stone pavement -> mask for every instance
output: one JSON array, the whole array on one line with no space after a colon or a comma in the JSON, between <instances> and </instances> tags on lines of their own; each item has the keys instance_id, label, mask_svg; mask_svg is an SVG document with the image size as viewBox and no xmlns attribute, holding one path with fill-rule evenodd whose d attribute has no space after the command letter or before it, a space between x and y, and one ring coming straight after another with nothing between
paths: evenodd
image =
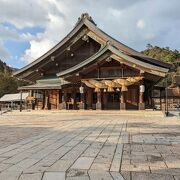
<instances>
[{"instance_id":1,"label":"stone pavement","mask_svg":"<svg viewBox=\"0 0 180 180\"><path fill-rule=\"evenodd\" d=\"M46 113L48 112L40 113L32 112L34 113L11 113L0 116L0 180L90 180L88 179L97 180L151 180L180 180L180 121L174 118L150 117L141 117L136 115L132 116L124 116L119 114L97 113Z\"/></svg>"}]
</instances>

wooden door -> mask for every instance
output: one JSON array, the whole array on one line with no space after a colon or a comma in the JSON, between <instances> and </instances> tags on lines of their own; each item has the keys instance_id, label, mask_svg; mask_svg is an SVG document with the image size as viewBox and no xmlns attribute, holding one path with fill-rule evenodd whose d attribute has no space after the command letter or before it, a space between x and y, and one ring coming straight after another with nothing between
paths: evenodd
<instances>
[{"instance_id":1,"label":"wooden door","mask_svg":"<svg viewBox=\"0 0 180 180\"><path fill-rule=\"evenodd\" d=\"M119 111L120 107L120 92L104 92L103 95L103 109L110 109L108 110L112 109L113 111L113 109L116 110L118 109Z\"/></svg>"},{"instance_id":2,"label":"wooden door","mask_svg":"<svg viewBox=\"0 0 180 180\"><path fill-rule=\"evenodd\" d=\"M59 91L57 90L49 90L48 93L49 100L49 104L48 109L57 109L58 104L57 106L57 104L59 96L58 95Z\"/></svg>"},{"instance_id":3,"label":"wooden door","mask_svg":"<svg viewBox=\"0 0 180 180\"><path fill-rule=\"evenodd\" d=\"M126 108L129 109L138 109L139 97L139 90L137 85L136 87L134 86L130 88L128 88L127 97L127 102L126 100L127 105Z\"/></svg>"}]
</instances>

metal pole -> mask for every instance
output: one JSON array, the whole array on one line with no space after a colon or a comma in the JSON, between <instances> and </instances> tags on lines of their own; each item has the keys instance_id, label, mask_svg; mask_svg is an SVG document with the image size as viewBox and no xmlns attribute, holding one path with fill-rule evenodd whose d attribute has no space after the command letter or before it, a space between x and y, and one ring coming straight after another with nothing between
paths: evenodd
<instances>
[{"instance_id":1,"label":"metal pole","mask_svg":"<svg viewBox=\"0 0 180 180\"><path fill-rule=\"evenodd\" d=\"M167 90L168 82L167 83L168 79L166 78L166 105L165 112L167 117L168 115L168 92Z\"/></svg>"}]
</instances>

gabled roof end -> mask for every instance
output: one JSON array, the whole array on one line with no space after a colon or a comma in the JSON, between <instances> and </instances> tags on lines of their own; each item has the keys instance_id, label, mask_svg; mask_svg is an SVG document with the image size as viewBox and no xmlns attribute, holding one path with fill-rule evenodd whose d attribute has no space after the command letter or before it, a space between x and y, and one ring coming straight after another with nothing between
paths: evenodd
<instances>
[{"instance_id":1,"label":"gabled roof end","mask_svg":"<svg viewBox=\"0 0 180 180\"><path fill-rule=\"evenodd\" d=\"M88 13L82 13L80 17L78 19L77 23L75 25L76 27L78 23L79 24L82 20L87 19L91 22L96 26L96 24L92 18Z\"/></svg>"}]
</instances>

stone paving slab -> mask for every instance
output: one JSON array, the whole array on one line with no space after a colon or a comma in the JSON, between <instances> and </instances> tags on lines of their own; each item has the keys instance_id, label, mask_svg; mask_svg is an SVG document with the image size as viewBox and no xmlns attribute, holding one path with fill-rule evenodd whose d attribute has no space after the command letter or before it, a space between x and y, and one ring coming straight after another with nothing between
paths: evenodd
<instances>
[{"instance_id":1,"label":"stone paving slab","mask_svg":"<svg viewBox=\"0 0 180 180\"><path fill-rule=\"evenodd\" d=\"M124 180L123 176L119 173L121 172L110 172L110 173L114 180Z\"/></svg>"},{"instance_id":2,"label":"stone paving slab","mask_svg":"<svg viewBox=\"0 0 180 180\"><path fill-rule=\"evenodd\" d=\"M64 180L65 178L65 172L45 172L44 175L43 180Z\"/></svg>"},{"instance_id":3,"label":"stone paving slab","mask_svg":"<svg viewBox=\"0 0 180 180\"><path fill-rule=\"evenodd\" d=\"M106 114L97 114L92 112L88 114L78 113L48 113L40 114L35 111L31 113L11 113L1 116L0 123L0 180L64 180L98 180L102 179L107 180L146 180L150 179L157 180L180 180L180 121L172 117L171 118L134 116L124 116L117 113Z\"/></svg>"},{"instance_id":4,"label":"stone paving slab","mask_svg":"<svg viewBox=\"0 0 180 180\"><path fill-rule=\"evenodd\" d=\"M132 173L132 176L134 180L142 180L140 179L145 180L156 180L154 179L159 180L173 180L173 176L169 175L154 174L150 173L144 173L134 172L136 173Z\"/></svg>"},{"instance_id":5,"label":"stone paving slab","mask_svg":"<svg viewBox=\"0 0 180 180\"><path fill-rule=\"evenodd\" d=\"M19 180L41 180L43 175L43 173L33 173L31 174L22 174L19 178Z\"/></svg>"},{"instance_id":6,"label":"stone paving slab","mask_svg":"<svg viewBox=\"0 0 180 180\"><path fill-rule=\"evenodd\" d=\"M75 162L71 168L74 169L86 169L86 170L90 168L91 165L94 160L94 158L90 157L81 157L79 158L78 158L76 162Z\"/></svg>"},{"instance_id":7,"label":"stone paving slab","mask_svg":"<svg viewBox=\"0 0 180 180\"><path fill-rule=\"evenodd\" d=\"M91 170L90 169L89 174L90 179L95 180L101 180L99 179L104 180L113 180L113 178L110 173L111 172L100 170Z\"/></svg>"}]
</instances>

